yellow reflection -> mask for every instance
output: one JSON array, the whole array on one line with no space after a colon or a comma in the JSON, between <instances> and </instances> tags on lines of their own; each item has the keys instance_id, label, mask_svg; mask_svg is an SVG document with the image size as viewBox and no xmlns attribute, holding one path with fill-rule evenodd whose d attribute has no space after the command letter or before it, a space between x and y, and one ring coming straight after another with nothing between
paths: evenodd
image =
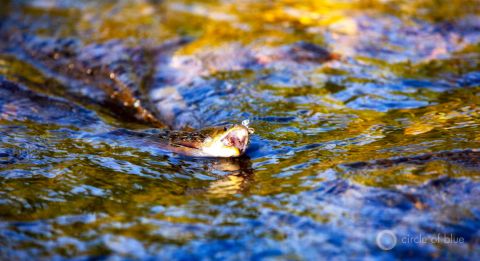
<instances>
[{"instance_id":1,"label":"yellow reflection","mask_svg":"<svg viewBox=\"0 0 480 261\"><path fill-rule=\"evenodd\" d=\"M240 176L232 175L230 175L223 178L213 182L209 186L207 191L210 195L218 197L222 197L230 195L235 194L241 191L242 185L245 181L244 177Z\"/></svg>"}]
</instances>

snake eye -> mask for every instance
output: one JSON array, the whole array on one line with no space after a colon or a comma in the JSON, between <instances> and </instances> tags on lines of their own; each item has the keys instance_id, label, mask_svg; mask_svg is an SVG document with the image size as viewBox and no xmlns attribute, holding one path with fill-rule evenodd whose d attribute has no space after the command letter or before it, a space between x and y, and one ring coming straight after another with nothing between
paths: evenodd
<instances>
[{"instance_id":1,"label":"snake eye","mask_svg":"<svg viewBox=\"0 0 480 261\"><path fill-rule=\"evenodd\" d=\"M228 129L226 125L224 128L224 131L227 131Z\"/></svg>"}]
</instances>

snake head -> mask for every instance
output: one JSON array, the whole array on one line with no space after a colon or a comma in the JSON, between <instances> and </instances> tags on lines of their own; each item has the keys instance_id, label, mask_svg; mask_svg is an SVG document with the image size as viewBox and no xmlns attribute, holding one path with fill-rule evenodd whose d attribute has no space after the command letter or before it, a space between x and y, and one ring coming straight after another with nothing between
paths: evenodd
<instances>
[{"instance_id":1,"label":"snake head","mask_svg":"<svg viewBox=\"0 0 480 261\"><path fill-rule=\"evenodd\" d=\"M206 156L217 157L236 157L240 156L244 154L249 144L250 138L250 134L253 134L253 129L248 127L248 123L246 124L240 124L230 125L222 127L214 127L207 130L208 134L208 138L206 138L202 144L201 148L203 152Z\"/></svg>"}]
</instances>

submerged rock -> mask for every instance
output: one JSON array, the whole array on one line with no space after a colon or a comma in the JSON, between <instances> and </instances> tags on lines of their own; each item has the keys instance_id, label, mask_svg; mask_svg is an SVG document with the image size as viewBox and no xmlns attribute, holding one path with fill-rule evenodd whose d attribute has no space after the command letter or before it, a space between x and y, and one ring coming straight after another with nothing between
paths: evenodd
<instances>
[{"instance_id":1,"label":"submerged rock","mask_svg":"<svg viewBox=\"0 0 480 261\"><path fill-rule=\"evenodd\" d=\"M111 111L121 119L138 121L156 127L167 127L175 129L200 127L204 126L203 117L193 105L186 103L179 89L187 86L193 90L204 86L205 78L219 72L234 71L260 70L269 68L293 71L311 68L338 57L329 53L325 48L306 42L300 42L280 47L256 49L255 46L246 46L234 44L212 50L201 51L189 56L175 56L174 51L189 42L188 38L172 39L159 46L142 46L130 47L122 41L114 40L99 44L85 44L74 38L48 38L11 30L8 25L4 25L2 36L9 38L9 45L3 48L5 53L32 65L48 77L53 78L60 83L53 92L67 95L76 100L87 100Z\"/></svg>"}]
</instances>

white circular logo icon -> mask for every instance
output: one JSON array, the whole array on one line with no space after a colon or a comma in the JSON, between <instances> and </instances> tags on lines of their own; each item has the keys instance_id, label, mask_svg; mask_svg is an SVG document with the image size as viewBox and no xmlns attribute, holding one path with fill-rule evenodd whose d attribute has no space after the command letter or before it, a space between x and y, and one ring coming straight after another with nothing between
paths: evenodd
<instances>
[{"instance_id":1,"label":"white circular logo icon","mask_svg":"<svg viewBox=\"0 0 480 261\"><path fill-rule=\"evenodd\" d=\"M393 249L396 246L397 242L397 238L394 232L390 230L383 230L379 232L376 237L376 243L379 248L386 251L389 250Z\"/></svg>"}]
</instances>

